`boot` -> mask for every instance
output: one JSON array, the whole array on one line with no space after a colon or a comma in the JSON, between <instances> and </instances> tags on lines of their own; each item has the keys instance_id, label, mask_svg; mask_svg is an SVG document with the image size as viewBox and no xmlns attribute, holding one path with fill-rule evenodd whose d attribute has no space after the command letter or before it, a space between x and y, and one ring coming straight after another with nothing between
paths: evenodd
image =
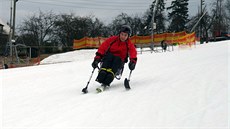
<instances>
[{"instance_id":1,"label":"boot","mask_svg":"<svg viewBox=\"0 0 230 129\"><path fill-rule=\"evenodd\" d=\"M104 81L105 82L101 82L105 85L110 86L110 84L114 79L114 77L112 73L108 73Z\"/></svg>"},{"instance_id":2,"label":"boot","mask_svg":"<svg viewBox=\"0 0 230 129\"><path fill-rule=\"evenodd\" d=\"M107 74L107 72L103 70L101 70L98 75L96 79L97 82L102 83L103 83Z\"/></svg>"}]
</instances>

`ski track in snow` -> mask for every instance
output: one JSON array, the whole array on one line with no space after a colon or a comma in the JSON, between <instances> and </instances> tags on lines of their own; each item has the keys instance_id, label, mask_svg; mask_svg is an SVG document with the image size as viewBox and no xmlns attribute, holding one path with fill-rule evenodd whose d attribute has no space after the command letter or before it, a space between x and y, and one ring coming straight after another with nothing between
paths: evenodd
<instances>
[{"instance_id":1,"label":"ski track in snow","mask_svg":"<svg viewBox=\"0 0 230 129\"><path fill-rule=\"evenodd\" d=\"M229 70L230 49L229 41L222 41L222 42L203 44L189 49L177 49L172 52L158 53L143 52L142 54L138 54L138 60L136 68L132 74L130 84L132 90L126 91L123 85L124 79L130 74L126 63L125 69L121 80L115 80L112 84L110 88L102 93L97 94L95 90L99 85L95 80L98 70L94 73L88 88L89 93L84 95L81 91L86 85L92 71L91 64L96 50L80 50L51 56L41 62L44 64L51 64L38 66L1 70L0 72L2 91L1 99L2 129L29 129L36 128L40 129L69 128L77 128L82 129L86 128L123 129L142 129L146 128L151 129L225 129L229 128L229 80Z\"/></svg>"}]
</instances>

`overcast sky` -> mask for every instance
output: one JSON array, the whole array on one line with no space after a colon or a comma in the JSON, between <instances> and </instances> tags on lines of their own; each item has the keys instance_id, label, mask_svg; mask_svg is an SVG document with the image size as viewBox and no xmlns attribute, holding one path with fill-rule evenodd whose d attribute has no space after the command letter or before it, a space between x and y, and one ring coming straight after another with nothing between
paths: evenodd
<instances>
[{"instance_id":1,"label":"overcast sky","mask_svg":"<svg viewBox=\"0 0 230 129\"><path fill-rule=\"evenodd\" d=\"M142 15L148 9L151 4L153 0L18 0L16 10L16 24L18 24L24 19L29 16L36 13L37 14L40 10L43 12L50 11L52 10L55 14L66 13L68 14L73 13L77 16L86 16L93 15L101 20L105 23L109 23L119 14L123 12L128 14L129 15L136 15L134 14ZM14 1L12 0L0 0L0 18L5 22L9 21L10 17L10 13L11 1ZM190 16L195 15L198 11L198 6L200 6L200 0L189 0L189 12ZM171 4L171 0L165 0L166 4L166 7ZM211 6L210 4L212 0L205 0L207 6Z\"/></svg>"}]
</instances>

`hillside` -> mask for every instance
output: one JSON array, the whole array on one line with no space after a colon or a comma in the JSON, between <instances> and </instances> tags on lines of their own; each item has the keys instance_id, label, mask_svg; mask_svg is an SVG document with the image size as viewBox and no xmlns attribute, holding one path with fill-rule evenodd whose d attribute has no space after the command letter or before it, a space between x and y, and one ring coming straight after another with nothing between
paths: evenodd
<instances>
[{"instance_id":1,"label":"hillside","mask_svg":"<svg viewBox=\"0 0 230 129\"><path fill-rule=\"evenodd\" d=\"M82 50L54 55L43 60L42 65L30 67L0 70L0 74L2 90L2 123L3 129L29 129L33 128L40 129L54 129L61 128L65 129L69 128L88 129L100 128L107 129L180 129L227 129L230 115L228 106L230 103L229 98L229 61L230 57L229 46L230 41L225 41L221 42L205 44L196 46L196 48L186 49L177 49L173 52L157 53L144 52L138 55L138 61L136 69L132 73L130 84L132 89L128 91L124 90L123 83L124 78L128 76L129 72L127 64L121 81L115 80L110 89L98 95L94 89L100 85L95 81L97 72L94 73L92 80L89 85L89 94L82 94L81 90L85 87L92 70L91 63L96 50Z\"/></svg>"}]
</instances>

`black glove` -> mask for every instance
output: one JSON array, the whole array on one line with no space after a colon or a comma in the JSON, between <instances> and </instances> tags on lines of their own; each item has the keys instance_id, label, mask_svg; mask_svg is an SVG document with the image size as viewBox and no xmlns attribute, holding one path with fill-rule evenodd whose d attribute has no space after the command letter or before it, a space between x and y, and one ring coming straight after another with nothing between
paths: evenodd
<instances>
[{"instance_id":1,"label":"black glove","mask_svg":"<svg viewBox=\"0 0 230 129\"><path fill-rule=\"evenodd\" d=\"M132 60L131 59L128 65L130 70L134 70L135 69L136 61Z\"/></svg>"},{"instance_id":2,"label":"black glove","mask_svg":"<svg viewBox=\"0 0 230 129\"><path fill-rule=\"evenodd\" d=\"M92 67L95 68L99 67L98 66L99 61L100 63L100 59L94 59L93 64L92 62Z\"/></svg>"}]
</instances>

